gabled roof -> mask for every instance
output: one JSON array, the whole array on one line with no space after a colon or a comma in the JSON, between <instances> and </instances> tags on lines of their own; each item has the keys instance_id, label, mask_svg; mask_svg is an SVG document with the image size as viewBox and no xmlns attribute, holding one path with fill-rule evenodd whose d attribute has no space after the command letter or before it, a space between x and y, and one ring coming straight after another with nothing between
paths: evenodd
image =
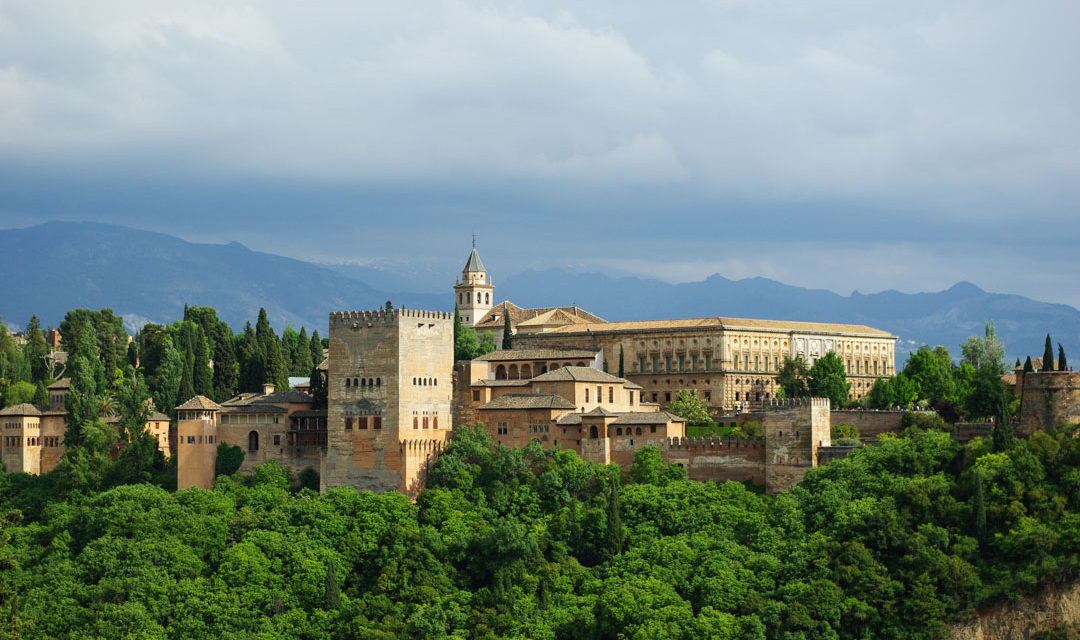
<instances>
[{"instance_id":1,"label":"gabled roof","mask_svg":"<svg viewBox=\"0 0 1080 640\"><path fill-rule=\"evenodd\" d=\"M178 410L220 410L223 408L215 402L201 395L197 395L176 408Z\"/></svg>"},{"instance_id":2,"label":"gabled roof","mask_svg":"<svg viewBox=\"0 0 1080 640\"><path fill-rule=\"evenodd\" d=\"M478 410L493 409L574 409L574 405L562 397L555 394L505 394L479 407Z\"/></svg>"},{"instance_id":3,"label":"gabled roof","mask_svg":"<svg viewBox=\"0 0 1080 640\"><path fill-rule=\"evenodd\" d=\"M0 416L38 416L42 415L40 410L32 404L26 403L20 403L0 410Z\"/></svg>"},{"instance_id":4,"label":"gabled roof","mask_svg":"<svg viewBox=\"0 0 1080 640\"><path fill-rule=\"evenodd\" d=\"M70 389L70 378L62 378L47 387L50 390Z\"/></svg>"},{"instance_id":5,"label":"gabled roof","mask_svg":"<svg viewBox=\"0 0 1080 640\"><path fill-rule=\"evenodd\" d=\"M256 413L260 414L275 413L287 413L287 409L279 406L263 403L253 403L244 405L232 405L224 407L222 413L225 414L243 414Z\"/></svg>"},{"instance_id":6,"label":"gabled roof","mask_svg":"<svg viewBox=\"0 0 1080 640\"><path fill-rule=\"evenodd\" d=\"M587 382L617 383L626 384L626 380L613 375L591 367L565 366L533 378L531 382L536 383L564 381Z\"/></svg>"},{"instance_id":7,"label":"gabled roof","mask_svg":"<svg viewBox=\"0 0 1080 640\"><path fill-rule=\"evenodd\" d=\"M851 334L869 337L895 338L888 332L863 325L831 323L716 317L703 318L639 321L611 322L566 325L552 329L546 333L611 333L674 330L692 330L708 328L718 328L728 330L759 330L796 333Z\"/></svg>"},{"instance_id":8,"label":"gabled roof","mask_svg":"<svg viewBox=\"0 0 1080 640\"><path fill-rule=\"evenodd\" d=\"M606 323L603 319L576 306L562 307L522 308L508 301L504 301L493 306L474 326L486 329L501 329L504 325L504 315L510 316L512 326L517 327L523 323L555 310L559 310L565 313L567 318L577 318L572 321L576 324L580 320L595 324Z\"/></svg>"},{"instance_id":9,"label":"gabled roof","mask_svg":"<svg viewBox=\"0 0 1080 640\"><path fill-rule=\"evenodd\" d=\"M529 385L531 381L526 379L504 379L500 380L480 379L472 383L472 386L485 387L524 387Z\"/></svg>"},{"instance_id":10,"label":"gabled roof","mask_svg":"<svg viewBox=\"0 0 1080 640\"><path fill-rule=\"evenodd\" d=\"M463 272L484 272L486 270L474 246L471 251Z\"/></svg>"},{"instance_id":11,"label":"gabled roof","mask_svg":"<svg viewBox=\"0 0 1080 640\"><path fill-rule=\"evenodd\" d=\"M624 412L610 413L606 412L602 415L609 416L613 415L617 418L609 424L616 426L625 425L651 425L666 424L670 422L686 422L685 419L666 412ZM575 426L581 424L583 415L598 415L594 410L585 414L577 413L571 413L560 417L556 422L561 426Z\"/></svg>"},{"instance_id":12,"label":"gabled roof","mask_svg":"<svg viewBox=\"0 0 1080 640\"><path fill-rule=\"evenodd\" d=\"M605 416L605 417L617 415L601 407L597 407L592 410L587 412L582 415L591 416Z\"/></svg>"}]
</instances>

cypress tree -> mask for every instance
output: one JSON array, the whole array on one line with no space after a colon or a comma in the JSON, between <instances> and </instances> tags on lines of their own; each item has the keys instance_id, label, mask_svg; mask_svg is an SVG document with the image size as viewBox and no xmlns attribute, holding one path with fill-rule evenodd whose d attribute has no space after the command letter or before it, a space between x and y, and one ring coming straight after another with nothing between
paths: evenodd
<instances>
[{"instance_id":1,"label":"cypress tree","mask_svg":"<svg viewBox=\"0 0 1080 640\"><path fill-rule=\"evenodd\" d=\"M336 572L336 564L332 558L327 565L325 587L324 610L333 610L338 608L340 597L340 589L337 581Z\"/></svg>"},{"instance_id":2,"label":"cypress tree","mask_svg":"<svg viewBox=\"0 0 1080 640\"><path fill-rule=\"evenodd\" d=\"M986 512L984 490L982 471L977 469L975 475L975 491L973 499L973 508L975 519L976 537L980 544L984 544L986 540Z\"/></svg>"},{"instance_id":3,"label":"cypress tree","mask_svg":"<svg viewBox=\"0 0 1080 640\"><path fill-rule=\"evenodd\" d=\"M322 371L315 366L310 373L310 393L313 399L312 405L312 409L323 409L327 407L327 402L328 392L326 379Z\"/></svg>"},{"instance_id":4,"label":"cypress tree","mask_svg":"<svg viewBox=\"0 0 1080 640\"><path fill-rule=\"evenodd\" d=\"M618 487L619 483L618 478L611 478L611 487L608 496L607 507L606 553L611 557L622 553L624 544L624 532L621 523Z\"/></svg>"},{"instance_id":5,"label":"cypress tree","mask_svg":"<svg viewBox=\"0 0 1080 640\"><path fill-rule=\"evenodd\" d=\"M1012 447L1015 437L1008 410L1008 402L1004 392L1000 398L999 411L991 433L993 451L996 453L1007 451Z\"/></svg>"},{"instance_id":6,"label":"cypress tree","mask_svg":"<svg viewBox=\"0 0 1080 640\"><path fill-rule=\"evenodd\" d=\"M1061 344L1062 343L1058 343L1058 371L1067 371L1067 365L1065 353Z\"/></svg>"},{"instance_id":7,"label":"cypress tree","mask_svg":"<svg viewBox=\"0 0 1080 640\"><path fill-rule=\"evenodd\" d=\"M238 382L238 390L242 392L253 392L260 389L263 381L262 375L264 366L254 331L249 321L245 326L244 332L239 339L239 345L237 350L238 370L239 377Z\"/></svg>"},{"instance_id":8,"label":"cypress tree","mask_svg":"<svg viewBox=\"0 0 1080 640\"><path fill-rule=\"evenodd\" d=\"M1014 370L1016 368L1020 368L1021 366L1021 362L1019 358L1017 358L1014 366Z\"/></svg>"},{"instance_id":9,"label":"cypress tree","mask_svg":"<svg viewBox=\"0 0 1080 640\"><path fill-rule=\"evenodd\" d=\"M137 340L132 340L128 345L126 358L127 364L136 369L138 365Z\"/></svg>"},{"instance_id":10,"label":"cypress tree","mask_svg":"<svg viewBox=\"0 0 1080 640\"><path fill-rule=\"evenodd\" d=\"M312 336L310 342L311 362L313 367L319 366L323 360L323 348L317 330L313 330Z\"/></svg>"},{"instance_id":11,"label":"cypress tree","mask_svg":"<svg viewBox=\"0 0 1080 640\"><path fill-rule=\"evenodd\" d=\"M618 377L623 379L624 375L624 346L620 344L619 360L618 369Z\"/></svg>"},{"instance_id":12,"label":"cypress tree","mask_svg":"<svg viewBox=\"0 0 1080 640\"><path fill-rule=\"evenodd\" d=\"M44 381L38 381L34 399L34 404L40 407L50 406L51 402L47 387L45 386Z\"/></svg>"},{"instance_id":13,"label":"cypress tree","mask_svg":"<svg viewBox=\"0 0 1080 640\"><path fill-rule=\"evenodd\" d=\"M183 366L177 400L178 404L185 402L196 395L194 379L195 375L195 362L194 345L189 342L184 347Z\"/></svg>"},{"instance_id":14,"label":"cypress tree","mask_svg":"<svg viewBox=\"0 0 1080 640\"><path fill-rule=\"evenodd\" d=\"M1031 358L1032 357L1028 356L1027 357L1024 363L1023 368L1024 373L1034 372L1034 370Z\"/></svg>"},{"instance_id":15,"label":"cypress tree","mask_svg":"<svg viewBox=\"0 0 1080 640\"><path fill-rule=\"evenodd\" d=\"M213 396L213 376L210 366L210 355L208 342L201 328L197 324L195 328L194 373L193 381L195 393L209 398Z\"/></svg>"},{"instance_id":16,"label":"cypress tree","mask_svg":"<svg viewBox=\"0 0 1080 640\"><path fill-rule=\"evenodd\" d=\"M31 373L31 381L35 382L48 379L50 375L49 367L45 359L48 352L48 348L41 330L39 321L36 315L32 315L27 327L28 339L26 350L27 357L29 361Z\"/></svg>"},{"instance_id":17,"label":"cypress tree","mask_svg":"<svg viewBox=\"0 0 1080 640\"><path fill-rule=\"evenodd\" d=\"M513 333L511 327L511 322L509 313L507 313L507 305L504 304L504 323L502 349L511 349L512 345Z\"/></svg>"},{"instance_id":18,"label":"cypress tree","mask_svg":"<svg viewBox=\"0 0 1080 640\"><path fill-rule=\"evenodd\" d=\"M463 326L461 319L459 305L455 303L453 329L453 336L455 347L458 345Z\"/></svg>"},{"instance_id":19,"label":"cypress tree","mask_svg":"<svg viewBox=\"0 0 1080 640\"><path fill-rule=\"evenodd\" d=\"M298 338L297 347L293 356L291 371L293 375L300 376L310 372L311 368L319 363L312 363L310 344L306 331L306 327L302 327Z\"/></svg>"},{"instance_id":20,"label":"cypress tree","mask_svg":"<svg viewBox=\"0 0 1080 640\"><path fill-rule=\"evenodd\" d=\"M271 383L281 390L287 387L287 381L288 371L286 362L282 352L281 343L274 332L268 320L265 308L260 309L255 331L258 344L263 360L262 381L258 384Z\"/></svg>"},{"instance_id":21,"label":"cypress tree","mask_svg":"<svg viewBox=\"0 0 1080 640\"><path fill-rule=\"evenodd\" d=\"M1042 362L1041 371L1054 371L1054 356L1050 334L1047 334L1045 341L1044 352Z\"/></svg>"},{"instance_id":22,"label":"cypress tree","mask_svg":"<svg viewBox=\"0 0 1080 640\"><path fill-rule=\"evenodd\" d=\"M232 333L226 327L224 332L214 345L214 365L212 375L213 396L216 401L221 402L235 395L237 384L237 364Z\"/></svg>"}]
</instances>

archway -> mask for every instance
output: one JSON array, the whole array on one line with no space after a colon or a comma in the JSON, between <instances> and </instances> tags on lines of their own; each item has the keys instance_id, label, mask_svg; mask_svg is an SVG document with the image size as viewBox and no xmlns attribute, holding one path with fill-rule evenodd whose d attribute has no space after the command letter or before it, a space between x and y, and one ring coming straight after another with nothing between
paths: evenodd
<instances>
[{"instance_id":1,"label":"archway","mask_svg":"<svg viewBox=\"0 0 1080 640\"><path fill-rule=\"evenodd\" d=\"M248 449L250 452L254 452L258 451L259 447L259 435L257 431L251 430L248 435Z\"/></svg>"}]
</instances>

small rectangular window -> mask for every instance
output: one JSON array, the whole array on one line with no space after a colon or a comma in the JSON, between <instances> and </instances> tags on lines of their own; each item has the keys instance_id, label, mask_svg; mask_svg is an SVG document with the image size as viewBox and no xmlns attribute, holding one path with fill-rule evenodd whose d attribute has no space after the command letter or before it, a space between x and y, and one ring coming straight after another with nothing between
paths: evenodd
<instances>
[{"instance_id":1,"label":"small rectangular window","mask_svg":"<svg viewBox=\"0 0 1080 640\"><path fill-rule=\"evenodd\" d=\"M353 418L349 417L348 416L345 420L345 430L352 430L353 428Z\"/></svg>"},{"instance_id":2,"label":"small rectangular window","mask_svg":"<svg viewBox=\"0 0 1080 640\"><path fill-rule=\"evenodd\" d=\"M474 403L475 402L479 402L481 398L481 391L479 390L473 390L472 394Z\"/></svg>"},{"instance_id":3,"label":"small rectangular window","mask_svg":"<svg viewBox=\"0 0 1080 640\"><path fill-rule=\"evenodd\" d=\"M377 416L373 418L374 423L373 428L377 430L382 428L382 418L379 416Z\"/></svg>"},{"instance_id":4,"label":"small rectangular window","mask_svg":"<svg viewBox=\"0 0 1080 640\"><path fill-rule=\"evenodd\" d=\"M273 438L273 444L276 446L280 445L280 435L274 435Z\"/></svg>"}]
</instances>

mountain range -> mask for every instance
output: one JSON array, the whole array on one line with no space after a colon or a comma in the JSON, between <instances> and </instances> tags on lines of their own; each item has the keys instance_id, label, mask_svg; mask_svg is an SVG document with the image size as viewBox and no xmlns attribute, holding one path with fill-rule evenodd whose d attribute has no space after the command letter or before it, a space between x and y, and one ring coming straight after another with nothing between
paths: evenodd
<instances>
[{"instance_id":1,"label":"mountain range","mask_svg":"<svg viewBox=\"0 0 1080 640\"><path fill-rule=\"evenodd\" d=\"M330 267L251 250L241 244L205 244L189 242L169 235L98 223L55 222L0 232L0 267L7 276L0 295L0 315L12 326L21 326L36 313L44 326L57 326L67 309L112 307L132 332L148 321L169 322L182 317L184 305L214 306L220 317L238 330L264 307L273 326L280 331L287 324L315 328L325 335L329 310L379 308L388 300L399 306L448 310L454 299L449 289L457 273L446 273L447 293L417 293L392 289L406 281L380 269ZM527 271L497 278L497 300L509 299L521 306L577 305L610 321L620 320L722 316L866 324L898 335L898 363L902 363L906 353L921 344L944 345L958 358L960 345L970 335L982 335L985 320L994 320L999 338L1005 342L1009 358L1041 355L1046 332L1080 360L1080 311L1068 305L1042 302L1019 295L987 292L966 281L940 292L908 294L893 290L843 296L828 290L797 287L764 278L731 280L716 274L698 282L672 284L650 279L552 269Z\"/></svg>"}]
</instances>

